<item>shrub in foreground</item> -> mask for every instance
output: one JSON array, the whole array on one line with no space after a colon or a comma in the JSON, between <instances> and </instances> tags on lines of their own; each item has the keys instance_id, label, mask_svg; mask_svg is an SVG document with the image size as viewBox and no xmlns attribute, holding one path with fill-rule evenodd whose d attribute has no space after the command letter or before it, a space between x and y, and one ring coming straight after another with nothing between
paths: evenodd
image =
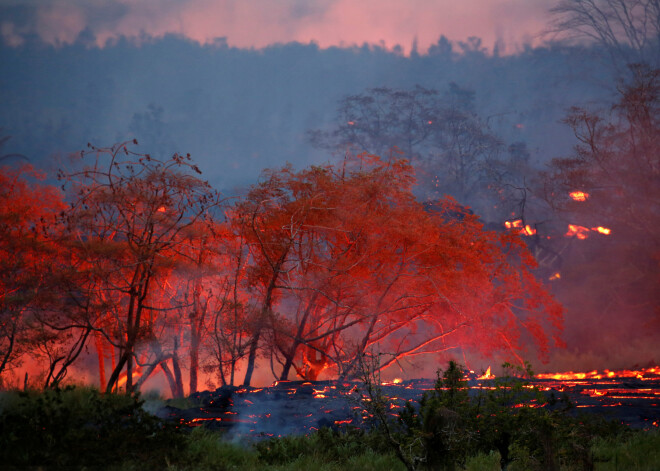
<instances>
[{"instance_id":1,"label":"shrub in foreground","mask_svg":"<svg viewBox=\"0 0 660 471\"><path fill-rule=\"evenodd\" d=\"M143 409L141 400L138 395L104 394L93 388L69 387L63 389L0 393L0 463L8 467L18 467L35 466L57 468L68 467L100 467L107 468L123 460L139 460L143 468L162 469L168 456L175 456L181 446L183 437L170 425L163 422Z\"/></svg>"},{"instance_id":2,"label":"shrub in foreground","mask_svg":"<svg viewBox=\"0 0 660 471\"><path fill-rule=\"evenodd\" d=\"M399 413L398 420L393 420L384 411L389 410L388 398L382 395L377 378L367 371L364 375L367 399L363 404L377 425L374 433L379 433L408 470L429 469L453 470L464 468L469 458L481 453L489 455L495 452L499 455L501 469L507 469L514 462L523 463L526 470L594 469L593 446L596 438L622 440L625 436L625 427L594 416L573 417L570 413L571 406L567 398L548 397L528 382L532 375L530 368L515 368L504 364L513 373L497 379L492 388L472 389L464 379L463 368L451 361L446 371L439 373L434 390L425 393L418 404L411 402Z\"/></svg>"}]
</instances>

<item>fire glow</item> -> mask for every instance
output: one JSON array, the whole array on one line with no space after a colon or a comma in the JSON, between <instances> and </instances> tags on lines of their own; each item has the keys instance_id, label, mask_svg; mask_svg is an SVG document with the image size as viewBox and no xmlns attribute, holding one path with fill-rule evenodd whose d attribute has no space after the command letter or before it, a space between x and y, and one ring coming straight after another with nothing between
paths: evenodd
<instances>
[{"instance_id":1,"label":"fire glow","mask_svg":"<svg viewBox=\"0 0 660 471\"><path fill-rule=\"evenodd\" d=\"M174 418L181 426L222 428L240 436L263 437L293 433L305 433L325 427L363 428L370 417L360 402L369 400L360 381L322 381L278 381L265 388L241 388L232 393L232 398L224 403L216 396L223 393L210 391L199 393L194 398L203 403L202 407L184 412L186 419ZM565 394L575 407L597 414L605 414L615 420L620 420L636 428L653 429L658 427L659 418L657 413L660 402L660 366L644 368L577 372L572 371L537 374L525 388L537 388L547 396ZM387 399L388 414L395 418L408 401L419 401L423 393L435 389L435 379L401 379L380 382L383 396ZM466 372L464 378L475 388L490 390L496 388L496 377L489 367L484 373ZM543 408L547 401L537 400L512 405L516 408L526 407ZM281 430L283 422L287 424L286 431Z\"/></svg>"},{"instance_id":2,"label":"fire glow","mask_svg":"<svg viewBox=\"0 0 660 471\"><path fill-rule=\"evenodd\" d=\"M573 224L569 224L568 229L565 235L567 237L572 237L574 236L581 240L585 239L589 236L589 232L593 231L605 235L611 235L611 229L601 226L589 228L582 226Z\"/></svg>"},{"instance_id":3,"label":"fire glow","mask_svg":"<svg viewBox=\"0 0 660 471\"><path fill-rule=\"evenodd\" d=\"M582 202L586 201L589 197L589 193L581 191L574 191L569 193L569 196L575 201Z\"/></svg>"},{"instance_id":4,"label":"fire glow","mask_svg":"<svg viewBox=\"0 0 660 471\"><path fill-rule=\"evenodd\" d=\"M587 379L592 380L598 380L608 378L635 378L641 380L656 378L660 377L660 367L656 367L644 368L636 370L623 370L613 371L606 369L601 372L595 370L588 372L577 372L551 373L537 374L535 378L545 380L583 380Z\"/></svg>"},{"instance_id":5,"label":"fire glow","mask_svg":"<svg viewBox=\"0 0 660 471\"><path fill-rule=\"evenodd\" d=\"M526 236L530 236L536 234L536 229L531 227L530 225L523 225L523 221L521 219L517 219L512 221L505 221L504 225L508 229L518 229L519 234Z\"/></svg>"}]
</instances>

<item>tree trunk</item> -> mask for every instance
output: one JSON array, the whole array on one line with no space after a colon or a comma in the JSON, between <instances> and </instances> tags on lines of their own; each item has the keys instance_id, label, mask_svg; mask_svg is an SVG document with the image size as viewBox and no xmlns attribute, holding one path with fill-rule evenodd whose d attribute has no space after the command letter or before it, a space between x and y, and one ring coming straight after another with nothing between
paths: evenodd
<instances>
[{"instance_id":1,"label":"tree trunk","mask_svg":"<svg viewBox=\"0 0 660 471\"><path fill-rule=\"evenodd\" d=\"M247 369L243 385L249 387L251 380L256 360L256 356L261 330L263 327L266 316L270 314L272 306L272 296L275 289L276 283L279 277L280 270L288 255L291 245L288 245L273 268L272 275L268 285L264 302L260 315L256 332L253 336L250 346Z\"/></svg>"},{"instance_id":2,"label":"tree trunk","mask_svg":"<svg viewBox=\"0 0 660 471\"><path fill-rule=\"evenodd\" d=\"M176 383L174 377L167 364L165 361L160 363L160 366L162 370L165 375L167 380L170 387L172 397L176 397L177 391Z\"/></svg>"},{"instance_id":3,"label":"tree trunk","mask_svg":"<svg viewBox=\"0 0 660 471\"><path fill-rule=\"evenodd\" d=\"M190 367L189 390L189 394L197 392L198 386L198 379L199 357L199 336L193 335L191 339L190 356Z\"/></svg>"},{"instance_id":4,"label":"tree trunk","mask_svg":"<svg viewBox=\"0 0 660 471\"><path fill-rule=\"evenodd\" d=\"M244 380L243 386L250 386L251 380L253 374L258 346L260 335L260 329L254 335L251 341L248 359L248 363Z\"/></svg>"},{"instance_id":5,"label":"tree trunk","mask_svg":"<svg viewBox=\"0 0 660 471\"><path fill-rule=\"evenodd\" d=\"M174 341L174 350L172 356L172 364L175 378L176 386L176 397L180 398L184 397L184 391L183 387L182 376L180 366L180 362L178 354L178 337L175 336Z\"/></svg>"},{"instance_id":6,"label":"tree trunk","mask_svg":"<svg viewBox=\"0 0 660 471\"><path fill-rule=\"evenodd\" d=\"M95 332L95 347L97 352L99 371L99 383L101 388L105 386L106 382L106 378L104 360L103 341L99 332Z\"/></svg>"}]
</instances>

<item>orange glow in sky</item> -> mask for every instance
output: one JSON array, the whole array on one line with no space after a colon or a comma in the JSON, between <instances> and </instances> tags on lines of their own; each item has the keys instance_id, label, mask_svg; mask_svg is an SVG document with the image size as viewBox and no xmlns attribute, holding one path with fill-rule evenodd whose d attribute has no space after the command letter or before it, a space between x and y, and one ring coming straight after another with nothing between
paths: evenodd
<instances>
[{"instance_id":1,"label":"orange glow in sky","mask_svg":"<svg viewBox=\"0 0 660 471\"><path fill-rule=\"evenodd\" d=\"M35 32L50 43L72 43L86 28L94 34L99 45L116 36L140 37L141 31L156 38L169 33L181 35L201 43L213 42L215 38L226 37L228 45L244 48L262 48L270 45L295 41L305 43L315 42L321 47L361 45L365 43L380 45L390 49L399 44L407 55L416 40L419 53L423 53L443 35L453 41L464 41L473 36L480 37L489 51L497 41L505 45L504 53L516 52L524 43L538 44L541 33L547 23L550 2L543 0L262 0L187 0L167 2L152 2L141 0L100 0L92 2L81 0L56 0L49 2L27 2L28 21L5 18L0 25L0 33L9 44L22 43L22 36Z\"/></svg>"}]
</instances>

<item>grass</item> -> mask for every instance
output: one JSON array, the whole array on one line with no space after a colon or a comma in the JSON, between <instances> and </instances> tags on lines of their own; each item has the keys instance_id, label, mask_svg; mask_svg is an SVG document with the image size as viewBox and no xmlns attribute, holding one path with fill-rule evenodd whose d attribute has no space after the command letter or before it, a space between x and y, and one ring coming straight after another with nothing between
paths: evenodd
<instances>
[{"instance_id":1,"label":"grass","mask_svg":"<svg viewBox=\"0 0 660 471\"><path fill-rule=\"evenodd\" d=\"M655 430L643 433L641 432L633 434L623 440L601 439L597 439L592 449L596 463L596 470L601 471L618 471L633 470L656 471L660 470L660 431Z\"/></svg>"},{"instance_id":2,"label":"grass","mask_svg":"<svg viewBox=\"0 0 660 471\"><path fill-rule=\"evenodd\" d=\"M174 463L169 461L167 469L171 471L214 470L229 470L244 471L257 470L280 471L302 471L312 469L322 471L338 471L348 469L358 471L374 471L379 470L405 471L405 467L393 454L376 452L367 445L358 450L345 445L346 437L336 438L334 445L328 437L331 432L327 431L307 436L288 437L271 440L255 447L224 442L219 434L198 428L188 436L189 444L187 451ZM660 471L660 434L656 431L645 432L639 431L617 439L597 440L592 449L595 460L595 471ZM464 471L500 471L500 454L495 451L489 453L479 453L467 459ZM509 466L508 471L530 471L541 469L539 464L523 454ZM585 469L575 464L561 465L561 471L575 471ZM327 444L324 450L320 445L324 440Z\"/></svg>"}]
</instances>

